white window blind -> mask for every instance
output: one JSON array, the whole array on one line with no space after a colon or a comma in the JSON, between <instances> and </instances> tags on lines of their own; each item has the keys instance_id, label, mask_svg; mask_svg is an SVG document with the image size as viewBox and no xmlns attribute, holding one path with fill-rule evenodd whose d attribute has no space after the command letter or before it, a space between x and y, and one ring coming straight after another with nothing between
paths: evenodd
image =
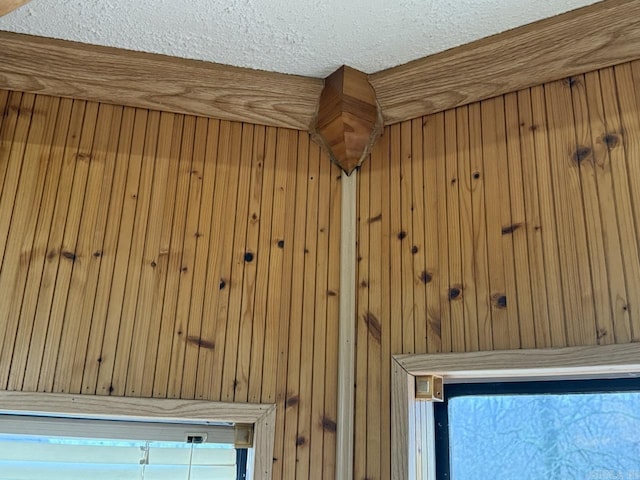
<instances>
[{"instance_id":1,"label":"white window blind","mask_svg":"<svg viewBox=\"0 0 640 480\"><path fill-rule=\"evenodd\" d=\"M233 446L234 428L230 425L201 425L173 423L155 423L24 416L20 415L0 415L0 480L130 480L134 479L151 480L236 480L236 451ZM195 439L196 443L188 443L188 439Z\"/></svg>"}]
</instances>

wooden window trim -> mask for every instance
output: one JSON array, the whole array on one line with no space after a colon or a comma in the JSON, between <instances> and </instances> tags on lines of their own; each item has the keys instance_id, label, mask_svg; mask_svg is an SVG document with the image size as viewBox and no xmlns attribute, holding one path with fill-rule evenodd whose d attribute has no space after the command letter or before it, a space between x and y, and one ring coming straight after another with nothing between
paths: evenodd
<instances>
[{"instance_id":1,"label":"wooden window trim","mask_svg":"<svg viewBox=\"0 0 640 480\"><path fill-rule=\"evenodd\" d=\"M241 424L252 424L254 428L254 437L253 446L248 453L248 473L247 478L257 480L271 480L272 464L274 446L276 406L272 404L259 404L212 402L201 400L191 400L79 395L0 391L0 414L32 414L56 416L72 416L78 418L91 418L113 420L130 420L156 422L169 422L178 420L186 422L199 422L205 421Z\"/></svg>"},{"instance_id":2,"label":"wooden window trim","mask_svg":"<svg viewBox=\"0 0 640 480\"><path fill-rule=\"evenodd\" d=\"M392 461L392 480L404 480L416 478L435 478L435 460L433 411L432 402L415 401L415 376L433 374L443 376L446 383L478 381L550 379L575 379L587 377L615 378L640 375L640 343L621 345L593 346L549 349L514 350L440 354L398 355L392 357L391 457Z\"/></svg>"}]
</instances>

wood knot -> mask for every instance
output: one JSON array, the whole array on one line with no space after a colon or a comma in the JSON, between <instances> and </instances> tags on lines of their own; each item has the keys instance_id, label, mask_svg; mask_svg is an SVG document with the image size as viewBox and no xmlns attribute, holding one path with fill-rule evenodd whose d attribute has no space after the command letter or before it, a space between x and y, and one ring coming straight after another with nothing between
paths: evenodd
<instances>
[{"instance_id":1,"label":"wood knot","mask_svg":"<svg viewBox=\"0 0 640 480\"><path fill-rule=\"evenodd\" d=\"M214 342L202 339L201 337L195 336L188 336L186 339L187 342L200 347L213 350L215 347Z\"/></svg>"},{"instance_id":2,"label":"wood knot","mask_svg":"<svg viewBox=\"0 0 640 480\"><path fill-rule=\"evenodd\" d=\"M61 254L63 257L67 259L72 261L72 262L76 260L76 254L73 252L66 251L62 251Z\"/></svg>"},{"instance_id":3,"label":"wood knot","mask_svg":"<svg viewBox=\"0 0 640 480\"><path fill-rule=\"evenodd\" d=\"M366 280L362 280L360 283L360 287L363 288L367 288L369 285L367 281Z\"/></svg>"},{"instance_id":4,"label":"wood knot","mask_svg":"<svg viewBox=\"0 0 640 480\"><path fill-rule=\"evenodd\" d=\"M370 335L379 343L381 339L382 328L380 323L376 316L369 312L364 313L364 321L366 325Z\"/></svg>"},{"instance_id":5,"label":"wood knot","mask_svg":"<svg viewBox=\"0 0 640 480\"><path fill-rule=\"evenodd\" d=\"M397 236L398 239L402 241L405 237L406 239L407 233L404 231L400 231Z\"/></svg>"},{"instance_id":6,"label":"wood knot","mask_svg":"<svg viewBox=\"0 0 640 480\"><path fill-rule=\"evenodd\" d=\"M452 287L449 290L449 300L455 300L461 298L462 288L461 286L457 285Z\"/></svg>"},{"instance_id":7,"label":"wood knot","mask_svg":"<svg viewBox=\"0 0 640 480\"><path fill-rule=\"evenodd\" d=\"M506 295L502 294L495 294L492 298L493 303L495 307L500 308L506 308L507 306L507 299Z\"/></svg>"},{"instance_id":8,"label":"wood knot","mask_svg":"<svg viewBox=\"0 0 640 480\"><path fill-rule=\"evenodd\" d=\"M589 147L583 146L579 146L575 151L573 155L573 159L576 164L579 165L585 160L589 158L592 154L592 149Z\"/></svg>"},{"instance_id":9,"label":"wood knot","mask_svg":"<svg viewBox=\"0 0 640 480\"><path fill-rule=\"evenodd\" d=\"M223 279L221 279L219 285L219 289L222 290L226 287L226 281Z\"/></svg>"},{"instance_id":10,"label":"wood knot","mask_svg":"<svg viewBox=\"0 0 640 480\"><path fill-rule=\"evenodd\" d=\"M327 290L327 295L330 296L337 296L337 293L333 290Z\"/></svg>"},{"instance_id":11,"label":"wood knot","mask_svg":"<svg viewBox=\"0 0 640 480\"><path fill-rule=\"evenodd\" d=\"M321 423L323 430L330 432L336 432L337 428L336 422L326 416L323 416Z\"/></svg>"},{"instance_id":12,"label":"wood knot","mask_svg":"<svg viewBox=\"0 0 640 480\"><path fill-rule=\"evenodd\" d=\"M618 135L614 133L605 133L607 134L603 135L602 140L609 150L611 150L619 146L620 140L619 135Z\"/></svg>"},{"instance_id":13,"label":"wood knot","mask_svg":"<svg viewBox=\"0 0 640 480\"><path fill-rule=\"evenodd\" d=\"M571 88L572 88L575 86L580 84L579 78L574 76L572 76L565 79L566 84Z\"/></svg>"},{"instance_id":14,"label":"wood knot","mask_svg":"<svg viewBox=\"0 0 640 480\"><path fill-rule=\"evenodd\" d=\"M102 256L102 252L101 251L97 251L93 253L93 257L96 257L97 258Z\"/></svg>"},{"instance_id":15,"label":"wood knot","mask_svg":"<svg viewBox=\"0 0 640 480\"><path fill-rule=\"evenodd\" d=\"M478 180L476 179L480 179L481 175L480 172L477 171L473 173L472 178Z\"/></svg>"},{"instance_id":16,"label":"wood knot","mask_svg":"<svg viewBox=\"0 0 640 480\"><path fill-rule=\"evenodd\" d=\"M254 258L254 254L251 252L246 252L244 255L244 261L247 262L252 262Z\"/></svg>"},{"instance_id":17,"label":"wood knot","mask_svg":"<svg viewBox=\"0 0 640 480\"><path fill-rule=\"evenodd\" d=\"M414 245L411 249L411 253L415 255L416 254L417 254L419 250L418 246Z\"/></svg>"},{"instance_id":18,"label":"wood knot","mask_svg":"<svg viewBox=\"0 0 640 480\"><path fill-rule=\"evenodd\" d=\"M298 436L296 439L296 446L301 446L305 444L306 442L306 438L303 436Z\"/></svg>"},{"instance_id":19,"label":"wood knot","mask_svg":"<svg viewBox=\"0 0 640 480\"><path fill-rule=\"evenodd\" d=\"M382 213L379 214L375 216L369 218L368 221L369 224L374 223L380 221L381 221L382 217Z\"/></svg>"},{"instance_id":20,"label":"wood knot","mask_svg":"<svg viewBox=\"0 0 640 480\"><path fill-rule=\"evenodd\" d=\"M158 265L157 264L155 261L151 261L150 264L151 267L154 268Z\"/></svg>"},{"instance_id":21,"label":"wood knot","mask_svg":"<svg viewBox=\"0 0 640 480\"><path fill-rule=\"evenodd\" d=\"M298 395L294 395L286 399L286 407L291 407L297 405L299 402L299 397Z\"/></svg>"},{"instance_id":22,"label":"wood knot","mask_svg":"<svg viewBox=\"0 0 640 480\"><path fill-rule=\"evenodd\" d=\"M513 233L523 225L522 223L516 223L502 228L502 234L504 235L511 234Z\"/></svg>"},{"instance_id":23,"label":"wood knot","mask_svg":"<svg viewBox=\"0 0 640 480\"><path fill-rule=\"evenodd\" d=\"M278 240L277 244L278 248L284 248L285 244L285 241L283 240Z\"/></svg>"},{"instance_id":24,"label":"wood knot","mask_svg":"<svg viewBox=\"0 0 640 480\"><path fill-rule=\"evenodd\" d=\"M427 284L432 281L432 274L429 272L425 270L420 275L420 280L425 284Z\"/></svg>"},{"instance_id":25,"label":"wood knot","mask_svg":"<svg viewBox=\"0 0 640 480\"><path fill-rule=\"evenodd\" d=\"M606 329L601 327L597 329L597 340L600 340L605 337L608 333Z\"/></svg>"}]
</instances>

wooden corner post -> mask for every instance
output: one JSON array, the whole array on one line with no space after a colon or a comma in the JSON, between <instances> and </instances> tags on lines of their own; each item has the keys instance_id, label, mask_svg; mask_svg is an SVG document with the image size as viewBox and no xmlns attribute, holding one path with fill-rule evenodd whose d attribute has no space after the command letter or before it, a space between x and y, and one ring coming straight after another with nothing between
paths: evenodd
<instances>
[{"instance_id":1,"label":"wooden corner post","mask_svg":"<svg viewBox=\"0 0 640 480\"><path fill-rule=\"evenodd\" d=\"M369 153L371 148L382 132L383 124L382 114L377 102L375 92L368 80L368 75L345 65L325 79L324 89L321 94L316 120L311 128L312 138L328 152L332 160L349 175L355 168L359 166Z\"/></svg>"}]
</instances>

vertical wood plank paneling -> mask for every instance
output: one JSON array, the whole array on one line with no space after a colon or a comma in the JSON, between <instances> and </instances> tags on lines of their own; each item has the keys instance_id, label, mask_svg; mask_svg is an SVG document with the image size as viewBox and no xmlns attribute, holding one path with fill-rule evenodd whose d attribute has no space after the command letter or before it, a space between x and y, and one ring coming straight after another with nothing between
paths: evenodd
<instances>
[{"instance_id":1,"label":"vertical wood plank paneling","mask_svg":"<svg viewBox=\"0 0 640 480\"><path fill-rule=\"evenodd\" d=\"M327 325L329 317L329 311L326 292L329 282L330 243L328 230L330 226L331 194L332 175L336 175L336 171L327 160L326 154L318 152L320 156L320 173L318 181L319 197L317 227L317 234L316 275L315 279L316 319L314 326L314 340L312 376L313 380L312 387L313 392L324 392L325 388L327 349L335 349L336 343L329 345L327 341ZM323 479L325 463L324 457L325 439L324 433L325 403L324 395L314 395L311 404L311 416L313 432L310 441L310 479ZM335 381L337 385L337 375Z\"/></svg>"},{"instance_id":2,"label":"vertical wood plank paneling","mask_svg":"<svg viewBox=\"0 0 640 480\"><path fill-rule=\"evenodd\" d=\"M482 128L481 107L478 102L469 106L469 140L471 172L471 193L473 228L473 268L476 287L476 299L478 323L478 342L480 350L491 350L493 345L491 325L491 296L489 280L487 235L486 233L487 227L485 205L485 171L483 159Z\"/></svg>"},{"instance_id":3,"label":"vertical wood plank paneling","mask_svg":"<svg viewBox=\"0 0 640 480\"><path fill-rule=\"evenodd\" d=\"M425 215L424 169L423 132L422 118L411 121L411 191L412 195L411 212L411 229L413 241L411 245L412 263L412 278L414 293L414 342L416 351L425 351L427 343L427 316L426 285L422 278L422 273L425 269L426 261L425 252L426 248L425 233ZM371 275L374 285L380 287L379 281L381 270L380 261L373 263L377 268ZM379 243L382 231L381 224L372 228L372 237L375 244ZM382 289L372 293L372 300L381 306L383 294ZM381 192L379 176L375 176L371 182L375 182L374 192ZM380 194L376 193L371 197L376 207L381 203ZM372 249L378 257L380 255L379 248ZM385 161L381 159L375 163L382 165ZM383 361L388 356L383 353ZM381 210L378 206L375 211Z\"/></svg>"},{"instance_id":4,"label":"vertical wood plank paneling","mask_svg":"<svg viewBox=\"0 0 640 480\"><path fill-rule=\"evenodd\" d=\"M536 157L534 133L539 127L533 123L530 90L517 91L518 109L518 118L520 130L520 156L524 196L526 225L527 249L531 279L530 286L530 294L533 307L535 338L535 344L537 348L543 348L551 346L547 292L545 280L545 272L540 207L538 192L538 184L537 171L535 165ZM529 341L523 338L523 344Z\"/></svg>"},{"instance_id":5,"label":"vertical wood plank paneling","mask_svg":"<svg viewBox=\"0 0 640 480\"><path fill-rule=\"evenodd\" d=\"M522 167L519 117L518 112L517 93L505 95L505 120L507 151L507 164L508 176L502 177L509 182L509 202L511 209L508 225L503 226L503 240L509 243L509 235L511 238L515 270L514 274L517 281L517 297L518 315L520 330L520 347L525 348L535 348L536 338L535 327L536 319L533 311L526 232L530 227L526 218L524 200L524 180L522 176Z\"/></svg>"},{"instance_id":6,"label":"vertical wood plank paneling","mask_svg":"<svg viewBox=\"0 0 640 480\"><path fill-rule=\"evenodd\" d=\"M583 193L583 202L585 210L585 221L588 238L590 261L594 294L594 306L596 317L596 326L590 326L592 343L606 344L613 342L613 330L612 317L617 314L612 310L611 298L615 302L620 298L625 304L627 296L623 276L617 274L609 277L607 273L607 256L610 260L610 267L621 272L622 268L619 252L619 238L614 211L611 204L603 204L604 218L602 215L599 202L599 198L611 198L612 193L605 182L598 182L606 151L602 142L593 142L589 106L586 89L586 78L582 76L572 77L571 87L576 131L576 150L581 152L582 159L579 167ZM607 233L603 235L603 222ZM615 247L611 250L612 243L609 239L613 240ZM598 115L597 109L592 114ZM612 295L608 295L611 289Z\"/></svg>"},{"instance_id":7,"label":"vertical wood plank paneling","mask_svg":"<svg viewBox=\"0 0 640 480\"><path fill-rule=\"evenodd\" d=\"M335 469L337 315L339 302L340 172L306 133L132 108L0 91L0 149L2 246L0 281L15 294L3 296L0 326L2 388L152 397L173 397L278 403L275 478L327 478ZM370 396L379 418L379 398Z\"/></svg>"},{"instance_id":8,"label":"vertical wood plank paneling","mask_svg":"<svg viewBox=\"0 0 640 480\"><path fill-rule=\"evenodd\" d=\"M238 185L234 207L228 210L227 217L235 217L231 270L229 271L230 284L227 300L227 329L225 343L222 381L223 383L221 400L226 401L233 401L239 381L236 370L239 338L238 338L240 322L244 280L247 270L251 271L256 262L256 251L247 248L246 241L248 211L249 183L251 176L251 162L253 145L254 125L242 125L242 133L240 151L231 157L240 159L237 172L238 177L235 181Z\"/></svg>"},{"instance_id":9,"label":"vertical wood plank paneling","mask_svg":"<svg viewBox=\"0 0 640 480\"><path fill-rule=\"evenodd\" d=\"M128 162L128 169L123 204L123 208L118 237L113 279L106 309L105 331L100 358L96 388L98 394L108 394L112 392L112 381L122 320L122 309L127 283L128 267L135 223L136 210L142 166L142 155L149 116L147 110L137 110L135 115L131 148L128 157L124 155L121 160Z\"/></svg>"},{"instance_id":10,"label":"vertical wood plank paneling","mask_svg":"<svg viewBox=\"0 0 640 480\"><path fill-rule=\"evenodd\" d=\"M470 145L469 107L461 107L456 110L457 149L458 153L458 170L457 181L459 185L459 216L462 271L461 275L461 288L464 316L464 325L465 351L477 351L479 338L478 333L477 298L477 291L474 276L474 264L475 260L473 232L474 224L477 220L473 218L472 203L472 194L474 178L474 174L471 170Z\"/></svg>"},{"instance_id":11,"label":"vertical wood plank paneling","mask_svg":"<svg viewBox=\"0 0 640 480\"><path fill-rule=\"evenodd\" d=\"M462 267L460 215L459 185L458 154L457 120L455 110L450 110L445 113L445 169L446 185L447 225L449 256L449 263L448 267L449 279L445 294L449 302L450 308L450 321L449 326L445 331L450 335L451 351L465 351L465 336L464 305L463 300L465 292L462 277Z\"/></svg>"},{"instance_id":12,"label":"vertical wood plank paneling","mask_svg":"<svg viewBox=\"0 0 640 480\"><path fill-rule=\"evenodd\" d=\"M624 269L627 288L627 292L640 292L640 260L638 250L638 230L635 224L633 197L630 190L630 181L636 183L637 179L631 180L630 175L637 174L639 170L635 162L629 162L634 166L631 172L627 169L627 159L625 155L624 140L624 133L622 129L618 104L618 97L613 68L606 68L599 71L604 112L604 119L606 130L599 139L606 145L613 178L615 207L617 213L621 244L621 253L624 260ZM622 306L623 311L628 311L630 323L616 323L616 343L625 343L632 340L632 332L631 327L635 319L636 331L640 314L640 304L630 299L627 303ZM635 205L636 211L639 205Z\"/></svg>"},{"instance_id":13,"label":"vertical wood plank paneling","mask_svg":"<svg viewBox=\"0 0 640 480\"><path fill-rule=\"evenodd\" d=\"M107 172L105 154L109 147L111 126L115 111L114 106L100 104L92 146L87 152L88 173L83 198L79 198L80 219L77 240L69 246L65 256L71 263L70 282L64 314L62 336L56 366L54 381L54 390L63 392L80 393L71 390L76 352L90 328L90 318L85 321L83 305L88 281L95 264L89 251L93 242L94 231L99 236L96 222L100 204L110 197L110 177ZM106 188L109 192L102 193L102 181L105 177ZM82 369L78 375L82 379Z\"/></svg>"},{"instance_id":14,"label":"vertical wood plank paneling","mask_svg":"<svg viewBox=\"0 0 640 480\"><path fill-rule=\"evenodd\" d=\"M565 322L558 319L564 318L564 299L561 281L557 240L556 219L554 208L554 194L551 178L547 115L544 91L543 86L531 88L532 120L536 157L532 162L536 167L541 218L540 227L544 252L545 269L551 338L551 346L560 347L567 346Z\"/></svg>"},{"instance_id":15,"label":"vertical wood plank paneling","mask_svg":"<svg viewBox=\"0 0 640 480\"><path fill-rule=\"evenodd\" d=\"M238 351L236 373L237 384L235 391L235 401L246 402L249 394L249 373L252 339L252 323L255 312L255 296L258 266L260 258L255 261L246 263L243 276L241 316L239 322ZM245 160L249 163L245 168L250 169L247 213L245 250L253 253L259 251L260 219L260 210L262 194L264 171L264 161L265 127L256 126L254 131L250 157Z\"/></svg>"},{"instance_id":16,"label":"vertical wood plank paneling","mask_svg":"<svg viewBox=\"0 0 640 480\"><path fill-rule=\"evenodd\" d=\"M340 223L340 172L306 133L86 102L0 91L0 287L13 293L0 298L0 378L3 388L277 403L274 478L332 478L335 466L335 443ZM390 356L396 353L482 350L630 342L639 336L640 232L639 64L625 64L388 127L359 173L359 237L355 444L356 478L390 478Z\"/></svg>"},{"instance_id":17,"label":"vertical wood plank paneling","mask_svg":"<svg viewBox=\"0 0 640 480\"><path fill-rule=\"evenodd\" d=\"M302 159L308 158L308 169L305 181L307 182L306 212L306 227L302 242L298 246L294 246L297 255L302 255L304 263L304 274L301 295L302 306L301 317L303 323L300 342L301 354L299 362L299 399L310 399L299 403L297 432L302 441L297 441L296 464L296 478L307 479L311 476L309 468L311 443L318 422L312 422L311 414L313 398L313 363L303 359L314 351L314 336L315 322L319 321L315 316L315 308L316 298L315 293L316 285L315 270L317 262L318 194L319 166L320 159L319 150L306 136L299 135L299 145L298 158L300 163ZM320 430L316 435L321 436Z\"/></svg>"},{"instance_id":18,"label":"vertical wood plank paneling","mask_svg":"<svg viewBox=\"0 0 640 480\"><path fill-rule=\"evenodd\" d=\"M558 242L568 344L571 346L580 345L591 340L587 336L588 329L583 325L594 325L593 296L584 221L584 213L582 201L582 189L578 169L579 154L576 156L575 141L575 130L569 82L559 81L544 85L548 119L551 172L557 222Z\"/></svg>"},{"instance_id":19,"label":"vertical wood plank paneling","mask_svg":"<svg viewBox=\"0 0 640 480\"><path fill-rule=\"evenodd\" d=\"M114 276L119 233L123 215L123 206L125 202L128 170L129 166L128 157L131 150L134 129L135 109L131 108L125 108L123 113L118 146L115 161L115 170L103 246L101 250L93 253L98 253L101 261L95 302L93 306L91 328L84 366L81 393L95 394L99 369L102 362L102 346L104 341L108 306L112 283Z\"/></svg>"},{"instance_id":20,"label":"vertical wood plank paneling","mask_svg":"<svg viewBox=\"0 0 640 480\"><path fill-rule=\"evenodd\" d=\"M17 346L25 346L16 348L13 355L8 386L9 390L19 390L23 387L26 365L29 354L29 347L34 331L36 337L41 335L42 325L36 323L35 313L37 302L28 300L37 298L43 278L42 276L48 255L37 255L37 252L47 252L47 246L51 229L54 205L59 184L62 164L61 160L64 152L65 143L71 118L73 101L69 99L63 99L60 104L49 160L49 169L47 173L36 229L33 248L32 259L29 264L23 303L18 322L18 329L15 341ZM36 341L37 346L41 344Z\"/></svg>"},{"instance_id":21,"label":"vertical wood plank paneling","mask_svg":"<svg viewBox=\"0 0 640 480\"><path fill-rule=\"evenodd\" d=\"M47 214L47 205L42 208L43 190L49 177L50 156L59 114L59 99L37 97L34 106L34 113L27 143L22 160L21 177L16 194L16 198L0 276L0 285L4 293L0 302L0 314L8 320L0 357L0 385L6 384L13 358L17 340L19 340L18 348L22 345L28 345L28 340L20 335L20 327L33 322L32 317L20 322L23 300L29 301L30 297L25 297L25 289L28 293L34 290L28 286L29 274L40 268L45 246L37 243L39 237L37 229L46 225L48 219L39 217ZM39 283L39 278L35 278L31 275L32 282ZM66 119L61 117L60 122L64 125Z\"/></svg>"},{"instance_id":22,"label":"vertical wood plank paneling","mask_svg":"<svg viewBox=\"0 0 640 480\"><path fill-rule=\"evenodd\" d=\"M370 300L369 262L374 260L369 250L370 246L369 237L370 228L359 227L358 231L357 244L357 277L358 287L356 291L358 296L356 316L356 339L355 343L356 351L355 394L354 422L362 426L354 431L354 443L362 446L358 452L357 448L354 454L354 478L366 478L366 465L368 441L367 431L369 424L367 420L368 380L370 374L368 364L369 330L370 326L375 329L375 317ZM375 216L370 214L370 171L373 166L373 157L364 162L360 168L358 177L357 220L358 224L370 223Z\"/></svg>"},{"instance_id":23,"label":"vertical wood plank paneling","mask_svg":"<svg viewBox=\"0 0 640 480\"><path fill-rule=\"evenodd\" d=\"M50 391L54 390L57 368L57 361L60 356L60 348L65 338L70 338L74 332L65 322L65 314L75 256L75 248L77 243L88 176L91 151L97 124L99 104L88 102L86 108L85 117L77 148L72 149L70 161L76 164L73 173L73 181L68 207L66 211L66 221L62 240L56 251L60 257L55 284L55 289L50 312L46 312L49 316L49 327L40 376L39 389L45 391ZM67 351L62 354L62 358L75 354Z\"/></svg>"},{"instance_id":24,"label":"vertical wood plank paneling","mask_svg":"<svg viewBox=\"0 0 640 480\"><path fill-rule=\"evenodd\" d=\"M178 295L181 278L189 269L183 265L182 249L185 238L185 230L190 194L190 187L192 175L193 148L194 142L196 121L194 117L186 116L184 120L181 135L180 151L176 160L178 164L176 194L170 244L168 255L167 277L162 305L162 316L156 355L155 371L153 381L153 396L162 398L167 395L170 368L172 359L172 348L176 341L174 333L176 325Z\"/></svg>"},{"instance_id":25,"label":"vertical wood plank paneling","mask_svg":"<svg viewBox=\"0 0 640 480\"><path fill-rule=\"evenodd\" d=\"M420 119L423 139L416 139L417 119L412 122L411 136L402 130L403 124L387 126L390 137L390 154L384 159L372 155L372 168L362 167L359 193L360 211L368 203L372 219L379 213L372 200L381 191L382 223L359 222L359 238L369 242L369 257L359 261L360 279L366 279L370 291L358 298L360 312L377 312L384 339L389 325L390 353L426 353L523 348L537 348L631 342L640 330L633 304L637 304L638 242L640 155L639 143L640 63L622 65L519 91ZM370 448L379 431L381 444L390 442L388 419L381 415L381 426L373 428L368 411L376 406L371 398L379 395L380 411L389 412L388 379L371 372L371 349L358 353L356 371L368 371L366 399L358 396L358 405L366 403L367 415L356 415L356 479L361 471L379 473L380 478L389 478L391 468ZM422 269L412 284L414 301L410 303L405 268L411 261L414 274ZM413 303L414 339L406 334L406 307ZM408 185L403 161L411 142L411 181ZM398 230L418 248L399 248ZM391 248L371 247L387 238ZM420 203L418 190L423 194L424 210L415 207ZM421 321L425 327L426 343L421 341ZM372 293L374 284L383 286L379 294ZM390 196L378 186L390 184ZM424 242L424 257L419 250L421 237ZM379 377L383 382L377 387L371 382ZM390 304L389 311L376 306ZM412 216L412 222L397 221ZM415 147L422 140L422 152Z\"/></svg>"},{"instance_id":26,"label":"vertical wood plank paneling","mask_svg":"<svg viewBox=\"0 0 640 480\"><path fill-rule=\"evenodd\" d=\"M262 253L258 258L258 278L254 303L255 312L253 322L251 352L251 361L249 377L249 401L256 402L262 397L263 367L266 337L266 323L270 283L271 234L272 228L274 188L276 144L276 129L268 126L265 131L263 180L261 206L259 215L260 227L259 248Z\"/></svg>"},{"instance_id":27,"label":"vertical wood plank paneling","mask_svg":"<svg viewBox=\"0 0 640 480\"><path fill-rule=\"evenodd\" d=\"M323 478L330 478L335 475L336 467L336 450L337 392L334 391L333 380L338 378L338 351L339 311L339 295L324 295L326 303L326 330L324 374L321 376L322 388L324 395L324 405L321 417L314 420L322 424L323 434L323 452L322 457L323 465L322 472ZM331 167L329 171L330 185L329 191L328 246L325 254L327 269L327 280L326 291L340 292L340 263L335 261L340 256L341 234L342 187L342 172L331 164L327 154L323 153L321 162Z\"/></svg>"},{"instance_id":28,"label":"vertical wood plank paneling","mask_svg":"<svg viewBox=\"0 0 640 480\"><path fill-rule=\"evenodd\" d=\"M639 77L636 73L638 62L631 64L625 64L614 67L615 76L620 112L620 119L623 144L625 149L625 156L628 172L628 177L636 231L636 239L640 238L640 200L640 163L636 161L636 155L640 147L640 120L637 113L640 97L640 93L637 89L639 84ZM631 316L632 341L640 341L640 316Z\"/></svg>"}]
</instances>

